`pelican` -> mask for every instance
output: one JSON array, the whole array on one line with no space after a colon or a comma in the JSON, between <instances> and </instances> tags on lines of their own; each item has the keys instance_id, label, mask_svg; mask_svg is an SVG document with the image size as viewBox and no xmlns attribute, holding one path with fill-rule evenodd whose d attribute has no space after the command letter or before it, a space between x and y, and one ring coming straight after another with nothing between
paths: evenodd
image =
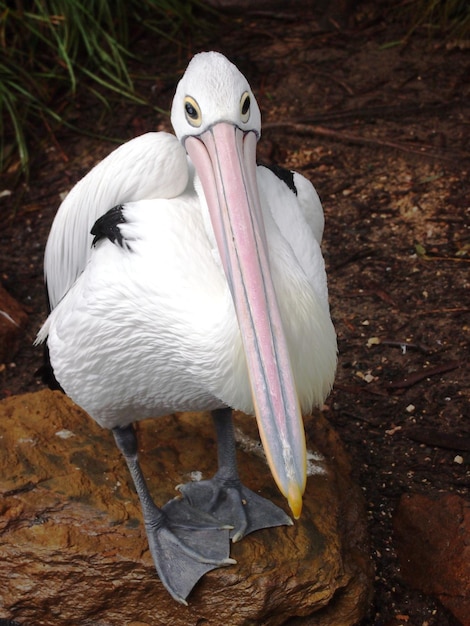
<instances>
[{"instance_id":1,"label":"pelican","mask_svg":"<svg viewBox=\"0 0 470 626\"><path fill-rule=\"evenodd\" d=\"M175 135L163 132L145 134L121 145L79 181L59 207L45 248L45 278L51 312L38 334L37 342L46 342L54 375L65 393L103 427L111 430L129 468L140 500L151 553L162 583L176 600L183 603L203 573L235 562L229 557L230 543L257 529L293 524L286 512L241 484L236 465L232 408L255 416L269 467L295 518L300 516L306 480L306 448L302 414L323 403L333 383L336 365L336 337L329 311L326 275L320 246L323 230L323 210L313 185L299 173L256 165L256 148L261 132L261 112L246 78L220 53L206 52L195 55L177 86L170 115ZM140 468L134 422L187 410L212 412L217 436L218 470L212 479L180 485L181 495L160 507L153 501Z\"/></svg>"}]
</instances>

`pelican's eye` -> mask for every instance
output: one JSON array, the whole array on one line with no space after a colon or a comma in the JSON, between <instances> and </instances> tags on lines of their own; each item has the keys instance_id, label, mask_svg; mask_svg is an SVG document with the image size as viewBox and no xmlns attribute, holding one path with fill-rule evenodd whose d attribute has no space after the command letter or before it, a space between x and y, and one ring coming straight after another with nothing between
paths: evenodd
<instances>
[{"instance_id":1,"label":"pelican's eye","mask_svg":"<svg viewBox=\"0 0 470 626\"><path fill-rule=\"evenodd\" d=\"M244 92L244 93L241 98L240 103L241 120L245 123L249 120L250 114L250 106L251 102L250 100L250 96L248 92Z\"/></svg>"},{"instance_id":2,"label":"pelican's eye","mask_svg":"<svg viewBox=\"0 0 470 626\"><path fill-rule=\"evenodd\" d=\"M195 99L189 96L185 96L184 103L185 115L187 120L189 124L195 127L199 127L202 122L202 117L200 108L198 104Z\"/></svg>"}]
</instances>

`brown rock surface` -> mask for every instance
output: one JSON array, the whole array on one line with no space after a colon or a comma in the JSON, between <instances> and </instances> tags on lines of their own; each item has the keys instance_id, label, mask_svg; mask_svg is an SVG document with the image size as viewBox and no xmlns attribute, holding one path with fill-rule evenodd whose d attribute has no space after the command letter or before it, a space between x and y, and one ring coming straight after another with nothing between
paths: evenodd
<instances>
[{"instance_id":1,"label":"brown rock surface","mask_svg":"<svg viewBox=\"0 0 470 626\"><path fill-rule=\"evenodd\" d=\"M401 499L394 520L397 549L400 562L402 575L407 584L424 592L436 595L464 626L470 626L470 503L457 495L445 494L438 498L431 498L418 494L406 494Z\"/></svg>"},{"instance_id":2,"label":"brown rock surface","mask_svg":"<svg viewBox=\"0 0 470 626\"><path fill-rule=\"evenodd\" d=\"M209 572L198 584L189 598L189 607L180 606L171 599L158 580L148 549L140 509L126 466L115 445L111 433L104 431L61 393L45 391L9 398L0 404L0 618L13 619L24 626L55 625L198 625L216 626L300 624L328 626L351 626L361 618L370 603L372 569L368 553L363 503L360 491L351 480L349 463L337 437L322 415L306 421L307 438L325 458L315 461L308 482L303 514L294 526L260 531L245 538L230 549L238 565ZM216 454L211 421L206 414L187 414L139 423L139 432L142 466L156 500L160 505L175 495L174 486L189 479L191 471L201 471L205 478L215 472ZM254 419L237 414L240 472L244 483L284 507L284 503L256 446L251 445L257 433Z\"/></svg>"},{"instance_id":3,"label":"brown rock surface","mask_svg":"<svg viewBox=\"0 0 470 626\"><path fill-rule=\"evenodd\" d=\"M26 313L18 302L0 285L0 364L7 362L12 360L17 350L23 335L23 331L26 325L28 317Z\"/></svg>"}]
</instances>

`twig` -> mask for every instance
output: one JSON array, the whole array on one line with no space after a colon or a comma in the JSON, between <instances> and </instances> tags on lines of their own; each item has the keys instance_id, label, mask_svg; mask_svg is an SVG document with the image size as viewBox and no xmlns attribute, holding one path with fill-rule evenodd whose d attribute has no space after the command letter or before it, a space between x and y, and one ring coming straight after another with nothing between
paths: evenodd
<instances>
[{"instance_id":1,"label":"twig","mask_svg":"<svg viewBox=\"0 0 470 626\"><path fill-rule=\"evenodd\" d=\"M373 248L363 248L365 249L355 251L354 253L346 257L342 260L335 264L332 269L335 271L344 267L351 263L358 261L369 256L372 256L375 252Z\"/></svg>"},{"instance_id":2,"label":"twig","mask_svg":"<svg viewBox=\"0 0 470 626\"><path fill-rule=\"evenodd\" d=\"M418 258L427 261L457 262L470 263L470 258L456 257L450 257L432 256L425 254L421 254L423 255L418 255Z\"/></svg>"},{"instance_id":3,"label":"twig","mask_svg":"<svg viewBox=\"0 0 470 626\"><path fill-rule=\"evenodd\" d=\"M470 308L466 307L452 307L454 308L449 308L413 311L413 317L420 316L432 315L437 314L441 315L443 314L462 313L466 313L470 312Z\"/></svg>"},{"instance_id":4,"label":"twig","mask_svg":"<svg viewBox=\"0 0 470 626\"><path fill-rule=\"evenodd\" d=\"M340 122L352 119L362 119L370 120L374 118L382 119L393 118L402 119L408 115L417 114L421 115L426 112L434 112L455 107L462 104L461 99L456 99L450 102L438 102L425 104L415 103L410 103L394 105L378 105L366 107L361 107L345 109L338 111L331 111L324 113L320 113L312 117L302 117L301 119L293 120L295 123L310 124L314 125L319 123L330 122ZM313 73L321 75L324 74L315 70ZM325 77L328 74L324 73Z\"/></svg>"},{"instance_id":5,"label":"twig","mask_svg":"<svg viewBox=\"0 0 470 626\"><path fill-rule=\"evenodd\" d=\"M302 62L301 66L312 75L321 77L331 81L340 86L348 95L353 96L354 92L352 88L345 82L341 80L336 77L330 72L325 72L315 69L311 64L303 63ZM315 121L319 121L319 119L335 119L343 113L344 115L349 117L349 110L344 112L335 112L331 113L321 114L317 117ZM312 123L312 120L305 119L301 121L307 123Z\"/></svg>"},{"instance_id":6,"label":"twig","mask_svg":"<svg viewBox=\"0 0 470 626\"><path fill-rule=\"evenodd\" d=\"M356 394L368 393L372 395L382 396L383 397L388 396L387 392L375 385L368 384L367 386L351 385L344 385L340 383L334 383L334 388L345 392L358 395Z\"/></svg>"},{"instance_id":7,"label":"twig","mask_svg":"<svg viewBox=\"0 0 470 626\"><path fill-rule=\"evenodd\" d=\"M397 381L390 382L388 385L388 389L401 389L410 387L427 378L433 376L448 372L458 368L460 366L460 362L456 361L452 361L436 367L420 371L405 377L404 379Z\"/></svg>"},{"instance_id":8,"label":"twig","mask_svg":"<svg viewBox=\"0 0 470 626\"><path fill-rule=\"evenodd\" d=\"M395 340L380 340L380 345L385 345L393 347L398 347L404 352L408 349L415 349L420 351L426 354L431 352L431 348L423 345L404 341L400 342Z\"/></svg>"},{"instance_id":9,"label":"twig","mask_svg":"<svg viewBox=\"0 0 470 626\"><path fill-rule=\"evenodd\" d=\"M358 413L354 413L345 409L341 411L341 415L348 418L351 422L351 420L359 421L363 421L373 426L380 426L380 419L376 418L368 413L366 413L363 415Z\"/></svg>"},{"instance_id":10,"label":"twig","mask_svg":"<svg viewBox=\"0 0 470 626\"><path fill-rule=\"evenodd\" d=\"M456 158L470 158L470 154L465 153L449 155L438 154L433 146L423 144L421 149L416 149L406 145L391 141L378 138L360 136L344 131L340 131L317 125L312 125L293 122L287 120L283 122L276 122L268 123L263 126L263 130L273 129L287 127L300 134L307 134L323 136L335 140L360 145L366 145L381 146L430 158L451 161L455 161Z\"/></svg>"},{"instance_id":11,"label":"twig","mask_svg":"<svg viewBox=\"0 0 470 626\"><path fill-rule=\"evenodd\" d=\"M376 295L380 299L386 303L398 309L398 306L391 296L378 284L374 281L369 281L368 289L363 291L366 291L373 295Z\"/></svg>"},{"instance_id":12,"label":"twig","mask_svg":"<svg viewBox=\"0 0 470 626\"><path fill-rule=\"evenodd\" d=\"M451 450L470 451L470 437L463 435L455 435L451 433L447 433L435 428L417 428L411 427L404 430L403 434L407 437L415 441L431 446Z\"/></svg>"}]
</instances>

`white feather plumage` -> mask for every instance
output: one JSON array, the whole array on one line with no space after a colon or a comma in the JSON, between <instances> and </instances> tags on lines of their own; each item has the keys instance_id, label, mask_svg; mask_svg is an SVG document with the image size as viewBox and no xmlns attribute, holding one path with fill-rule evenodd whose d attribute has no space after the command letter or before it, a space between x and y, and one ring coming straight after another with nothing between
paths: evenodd
<instances>
[{"instance_id":1,"label":"white feather plumage","mask_svg":"<svg viewBox=\"0 0 470 626\"><path fill-rule=\"evenodd\" d=\"M46 249L45 273L52 312L38 335L38 342L47 340L54 373L67 394L97 421L108 428L175 411L211 409L225 405L253 414L254 409L245 356L233 302L215 243L203 191L180 143L185 126L174 112L172 120L179 139L166 133L150 133L132 140L115 150L74 187L57 212ZM315 189L301 174L294 174L297 196L267 168L257 167L257 177L273 279L288 346L300 404L304 413L323 402L333 382L336 363L336 339L329 313L325 268L319 245L323 230L323 212ZM216 74L217 80L230 87L215 88L215 97L195 80L195 87L201 90L200 108L206 102L212 116L217 116L217 97L250 90L245 78L212 52L214 62L224 67L225 75ZM92 248L90 231L97 218L117 204L123 204L124 223L119 226L126 243L123 247L104 238ZM252 96L254 131L260 133L259 110ZM178 99L189 87L181 80L172 109L177 111ZM237 107L226 110L223 117L241 115ZM240 129L250 125L237 120Z\"/></svg>"},{"instance_id":2,"label":"white feather plumage","mask_svg":"<svg viewBox=\"0 0 470 626\"><path fill-rule=\"evenodd\" d=\"M226 404L249 413L254 413L244 354L232 300L201 204L191 184L184 193L172 200L144 200L126 203L123 212L128 223L119 226L129 249L105 239L89 250L87 264L74 284L52 312L38 335L38 341L47 340L55 373L66 393L102 425L109 428L149 417L182 410L209 410ZM271 202L263 206L273 276L279 300L301 404L304 413L323 402L332 384L336 362L335 337L328 310L324 265L318 244L292 192L270 171L260 168L260 189L270 188L266 196ZM119 178L120 173L113 162L113 173Z\"/></svg>"},{"instance_id":3,"label":"white feather plumage","mask_svg":"<svg viewBox=\"0 0 470 626\"><path fill-rule=\"evenodd\" d=\"M175 198L185 189L188 179L185 151L175 136L164 132L145 134L129 141L112 152L75 185L62 203L55 217L46 245L44 267L50 305L52 309L68 291L83 270L91 253L91 243L93 238L90 233L93 224L112 207L131 201L156 198Z\"/></svg>"}]
</instances>

